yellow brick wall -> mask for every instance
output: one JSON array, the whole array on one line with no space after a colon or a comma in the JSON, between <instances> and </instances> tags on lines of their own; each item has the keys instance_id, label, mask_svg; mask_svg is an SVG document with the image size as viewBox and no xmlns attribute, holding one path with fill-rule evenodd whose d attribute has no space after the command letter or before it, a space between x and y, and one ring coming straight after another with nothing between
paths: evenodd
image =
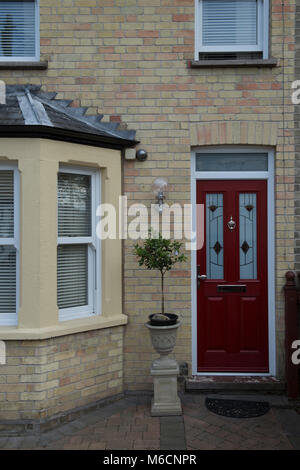
<instances>
[{"instance_id":1,"label":"yellow brick wall","mask_svg":"<svg viewBox=\"0 0 300 470\"><path fill-rule=\"evenodd\" d=\"M123 341L123 327L115 327L70 335L38 341L6 341L6 365L1 365L0 384L0 432L6 422L12 420L31 420L42 421L66 412L123 392L123 361L122 357Z\"/></svg>"},{"instance_id":2,"label":"yellow brick wall","mask_svg":"<svg viewBox=\"0 0 300 470\"><path fill-rule=\"evenodd\" d=\"M193 59L194 27L194 0L45 0L41 0L41 58L49 61L48 71L2 71L1 78L9 83L28 82L41 84L49 91L59 91L59 98L77 99L76 103L104 113L106 120L122 121L137 131L137 137L149 154L147 162L128 161L124 162L124 190L130 202L152 202L154 197L151 190L152 181L158 176L166 177L170 184L168 202L190 203L190 158L194 124L223 122L244 123L256 123L258 137L260 132L259 123L273 124L277 127L276 168L276 314L278 375L284 374L283 341L283 306L282 289L285 271L294 267L294 223L293 192L294 170L293 113L290 97L290 85L294 78L294 0L285 0L283 9L281 0L271 1L270 38L271 55L279 60L279 66L274 68L258 68L190 69L187 62ZM143 325L149 313L159 310L159 280L156 274L139 268L132 253L132 242L125 242L124 305L130 320L125 333L125 389L144 389L150 387L149 368L153 355L148 334ZM190 266L188 262L166 278L166 310L184 316L175 352L178 359L191 363L191 337ZM239 145L241 134L232 141Z\"/></svg>"}]
</instances>

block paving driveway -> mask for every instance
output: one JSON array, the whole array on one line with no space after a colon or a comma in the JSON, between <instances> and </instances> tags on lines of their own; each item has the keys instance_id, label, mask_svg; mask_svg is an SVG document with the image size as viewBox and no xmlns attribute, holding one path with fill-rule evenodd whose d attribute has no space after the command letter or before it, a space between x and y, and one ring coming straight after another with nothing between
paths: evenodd
<instances>
[{"instance_id":1,"label":"block paving driveway","mask_svg":"<svg viewBox=\"0 0 300 470\"><path fill-rule=\"evenodd\" d=\"M0 450L14 450L18 449L35 450L151 450L223 450L227 449L238 450L244 449L255 450L265 449L272 450L286 449L287 450L300 449L300 415L294 410L283 405L284 397L253 397L249 399L265 399L274 403L269 412L263 416L255 418L240 419L223 417L212 413L205 407L205 395L182 394L183 416L177 417L150 417L150 395L128 396L114 403L84 415L80 418L52 430L39 435L13 436L0 436Z\"/></svg>"}]
</instances>

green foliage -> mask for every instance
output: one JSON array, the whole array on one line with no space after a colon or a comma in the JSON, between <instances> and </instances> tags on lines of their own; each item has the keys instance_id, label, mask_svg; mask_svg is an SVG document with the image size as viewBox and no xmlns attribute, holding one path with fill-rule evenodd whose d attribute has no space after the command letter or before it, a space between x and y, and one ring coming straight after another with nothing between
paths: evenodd
<instances>
[{"instance_id":1,"label":"green foliage","mask_svg":"<svg viewBox=\"0 0 300 470\"><path fill-rule=\"evenodd\" d=\"M183 243L177 241L163 238L160 232L157 237L150 230L149 234L149 238L144 241L141 247L138 243L134 247L134 251L137 256L138 260L140 266L144 266L148 269L161 271L161 313L164 314L164 276L166 272L171 270L174 265L178 262L183 262L187 259L185 255L180 252Z\"/></svg>"},{"instance_id":2,"label":"green foliage","mask_svg":"<svg viewBox=\"0 0 300 470\"><path fill-rule=\"evenodd\" d=\"M182 246L182 243L168 239L164 239L159 232L158 237L154 237L152 233L150 233L149 238L144 241L143 246L137 244L133 247L138 258L140 267L144 265L147 269L156 269L160 271L163 276L168 271L178 262L182 262L186 261L186 257L184 254L180 254L180 250Z\"/></svg>"}]
</instances>

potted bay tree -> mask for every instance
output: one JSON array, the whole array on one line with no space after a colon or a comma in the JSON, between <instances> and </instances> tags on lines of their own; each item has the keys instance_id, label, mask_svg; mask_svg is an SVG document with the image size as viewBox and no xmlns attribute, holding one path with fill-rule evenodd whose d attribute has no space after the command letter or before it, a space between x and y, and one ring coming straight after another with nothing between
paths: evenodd
<instances>
[{"instance_id":1,"label":"potted bay tree","mask_svg":"<svg viewBox=\"0 0 300 470\"><path fill-rule=\"evenodd\" d=\"M159 233L157 235L150 231L149 236L143 243L142 245L137 244L133 247L140 266L144 266L150 270L156 270L160 272L161 295L161 311L158 313L154 313L149 316L149 323L154 326L166 326L176 324L178 319L178 315L174 313L165 313L165 299L164 282L166 273L172 269L176 263L186 261L186 256L182 253L180 251L182 247L182 243L175 240L166 239Z\"/></svg>"},{"instance_id":2,"label":"potted bay tree","mask_svg":"<svg viewBox=\"0 0 300 470\"><path fill-rule=\"evenodd\" d=\"M140 266L144 266L150 270L156 270L160 273L161 295L161 312L150 314L149 319L145 326L149 329L153 347L160 356L152 362L151 373L154 379L154 395L151 406L151 416L182 415L181 403L177 391L177 377L179 372L179 368L176 360L168 357L175 345L176 341L177 330L180 325L177 314L165 312L164 282L166 273L172 269L176 263L186 261L186 256L180 252L183 243L163 238L161 234L155 235L151 231L148 239L144 240L142 245L136 244L134 250Z\"/></svg>"}]
</instances>

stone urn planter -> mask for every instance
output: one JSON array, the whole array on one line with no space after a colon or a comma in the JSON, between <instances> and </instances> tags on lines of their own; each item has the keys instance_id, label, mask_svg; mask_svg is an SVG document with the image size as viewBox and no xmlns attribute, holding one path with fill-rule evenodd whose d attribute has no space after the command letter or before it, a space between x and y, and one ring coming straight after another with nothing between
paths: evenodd
<instances>
[{"instance_id":1,"label":"stone urn planter","mask_svg":"<svg viewBox=\"0 0 300 470\"><path fill-rule=\"evenodd\" d=\"M154 416L182 415L181 402L177 390L177 377L179 373L179 369L177 361L168 356L173 350L176 342L177 330L181 324L178 320L176 324L168 326L154 326L149 322L144 325L149 329L151 337L152 344L155 350L161 356L154 360L150 371L154 381L154 396L151 405L151 415Z\"/></svg>"},{"instance_id":2,"label":"stone urn planter","mask_svg":"<svg viewBox=\"0 0 300 470\"><path fill-rule=\"evenodd\" d=\"M175 324L171 325L152 325L150 321L144 325L149 329L151 337L152 344L155 351L161 356L156 361L160 362L164 362L168 356L173 350L176 344L177 330L181 323L179 320Z\"/></svg>"},{"instance_id":3,"label":"stone urn planter","mask_svg":"<svg viewBox=\"0 0 300 470\"><path fill-rule=\"evenodd\" d=\"M177 391L177 377L179 373L179 368L176 360L172 359L168 356L174 348L176 340L177 331L180 325L177 314L165 313L164 296L164 282L165 274L178 262L182 262L186 261L185 255L180 253L182 243L163 238L161 234L154 236L150 230L149 238L144 241L142 246L135 244L135 253L138 257L140 266L144 265L148 269L154 269L159 271L161 276L161 312L149 316L149 321L144 325L149 329L153 347L161 356L152 362L151 373L154 380L154 396L151 407L151 414L155 416L178 415L182 415L181 403Z\"/></svg>"}]
</instances>

